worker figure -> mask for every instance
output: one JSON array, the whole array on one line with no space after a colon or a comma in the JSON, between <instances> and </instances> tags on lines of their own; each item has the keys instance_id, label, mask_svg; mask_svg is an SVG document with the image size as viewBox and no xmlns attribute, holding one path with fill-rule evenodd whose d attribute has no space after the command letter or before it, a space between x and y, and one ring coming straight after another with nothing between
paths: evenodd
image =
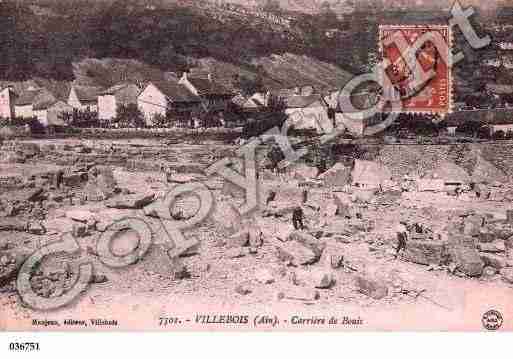
<instances>
[{"instance_id":1,"label":"worker figure","mask_svg":"<svg viewBox=\"0 0 513 359\"><path fill-rule=\"evenodd\" d=\"M62 182L63 184L63 180L64 172L61 170L60 170L56 173L55 180L55 187L58 189L60 189Z\"/></svg>"},{"instance_id":2,"label":"worker figure","mask_svg":"<svg viewBox=\"0 0 513 359\"><path fill-rule=\"evenodd\" d=\"M303 216L304 216L302 208L299 206L293 210L292 219L293 225L296 231L300 229L302 230L304 229Z\"/></svg>"},{"instance_id":3,"label":"worker figure","mask_svg":"<svg viewBox=\"0 0 513 359\"><path fill-rule=\"evenodd\" d=\"M266 201L266 205L270 205L268 204L274 201L276 197L276 193L275 191L271 191L268 196Z\"/></svg>"},{"instance_id":4,"label":"worker figure","mask_svg":"<svg viewBox=\"0 0 513 359\"><path fill-rule=\"evenodd\" d=\"M407 223L401 222L400 223L397 233L397 241L398 239L395 257L397 259L398 256L401 250L405 251L407 246L408 234L407 236L408 230L406 224Z\"/></svg>"},{"instance_id":5,"label":"worker figure","mask_svg":"<svg viewBox=\"0 0 513 359\"><path fill-rule=\"evenodd\" d=\"M302 193L302 203L304 204L308 202L308 189L304 189Z\"/></svg>"}]
</instances>

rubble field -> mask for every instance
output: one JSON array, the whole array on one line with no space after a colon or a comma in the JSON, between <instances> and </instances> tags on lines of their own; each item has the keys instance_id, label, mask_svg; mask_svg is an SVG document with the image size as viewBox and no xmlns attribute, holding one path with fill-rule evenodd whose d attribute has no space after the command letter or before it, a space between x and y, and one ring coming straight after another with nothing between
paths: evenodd
<instances>
[{"instance_id":1,"label":"rubble field","mask_svg":"<svg viewBox=\"0 0 513 359\"><path fill-rule=\"evenodd\" d=\"M245 204L244 191L216 176L206 176L202 171L217 160L234 155L236 147L218 143L205 143L200 145L172 144L161 141L67 141L4 141L0 158L0 307L12 320L31 317L33 311L22 304L16 290L16 278L20 265L35 251L68 233L75 238L82 250L72 255L61 254L45 257L31 275L31 287L43 298L59 297L68 292L76 280L80 263L92 262L95 269L90 288L82 299L69 306L70 312L95 307L112 308L150 303L156 308L174 302L245 308L259 307L366 308L401 307L414 305L451 311L461 305L466 293L499 291L510 294L513 287L513 187L506 171L485 160L479 149L466 150L456 161L457 153L433 155L422 163L416 155L405 153L403 158L412 157L411 163L393 159L399 155L393 148L384 149L365 160L355 158L353 167L337 162L322 174L309 163L293 164L278 173L271 172L265 151L259 157L259 207L249 215L241 216L236 209ZM187 241L177 246L170 240L161 210L163 197L175 187L196 181L201 182L214 194L215 206L208 218L192 228L182 231ZM115 222L127 217L142 218L151 228L153 242L146 254L136 262L124 268L111 268L103 263L98 252L99 243ZM167 212L174 221L185 221L195 216L201 203L195 196L181 195ZM112 251L119 255L125 255L138 247L140 236L132 229L122 227L112 242ZM299 207L303 216L303 229L294 229L292 217ZM241 171L240 161L234 161L234 168Z\"/></svg>"}]
</instances>

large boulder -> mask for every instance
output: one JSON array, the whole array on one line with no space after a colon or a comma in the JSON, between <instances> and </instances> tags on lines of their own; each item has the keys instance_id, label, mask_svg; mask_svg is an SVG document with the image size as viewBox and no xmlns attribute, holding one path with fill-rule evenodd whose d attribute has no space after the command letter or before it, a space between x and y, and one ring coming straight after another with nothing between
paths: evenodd
<instances>
[{"instance_id":1,"label":"large boulder","mask_svg":"<svg viewBox=\"0 0 513 359\"><path fill-rule=\"evenodd\" d=\"M318 289L329 289L334 286L336 281L335 277L331 271L327 271L323 269L317 268L311 272L311 279L313 282L313 286Z\"/></svg>"},{"instance_id":2,"label":"large boulder","mask_svg":"<svg viewBox=\"0 0 513 359\"><path fill-rule=\"evenodd\" d=\"M335 186L340 187L351 183L351 169L345 166L341 163L336 163L332 168L317 177L323 182L324 186Z\"/></svg>"},{"instance_id":3,"label":"large boulder","mask_svg":"<svg viewBox=\"0 0 513 359\"><path fill-rule=\"evenodd\" d=\"M83 173L72 173L68 172L63 174L62 178L62 182L64 186L75 188L79 187L84 183L87 181L87 174Z\"/></svg>"},{"instance_id":4,"label":"large boulder","mask_svg":"<svg viewBox=\"0 0 513 359\"><path fill-rule=\"evenodd\" d=\"M337 215L346 218L352 218L353 216L352 206L351 199L346 196L343 196L339 194L335 194L334 199L334 201L337 206Z\"/></svg>"},{"instance_id":5,"label":"large boulder","mask_svg":"<svg viewBox=\"0 0 513 359\"><path fill-rule=\"evenodd\" d=\"M201 202L196 196L188 194L180 195L176 197L170 209L171 211L171 215L174 219L179 220L187 220L194 217L199 210L200 210Z\"/></svg>"},{"instance_id":6,"label":"large boulder","mask_svg":"<svg viewBox=\"0 0 513 359\"><path fill-rule=\"evenodd\" d=\"M191 175L186 174L174 173L175 174L170 174L167 176L167 180L169 183L173 183L182 184L191 183L195 181L195 177Z\"/></svg>"},{"instance_id":7,"label":"large boulder","mask_svg":"<svg viewBox=\"0 0 513 359\"><path fill-rule=\"evenodd\" d=\"M151 203L155 200L155 195L152 193L141 193L137 194L124 195L110 200L106 203L107 208L124 209L141 209Z\"/></svg>"},{"instance_id":8,"label":"large boulder","mask_svg":"<svg viewBox=\"0 0 513 359\"><path fill-rule=\"evenodd\" d=\"M501 275L503 280L508 283L513 284L513 268L503 268L500 272Z\"/></svg>"},{"instance_id":9,"label":"large boulder","mask_svg":"<svg viewBox=\"0 0 513 359\"><path fill-rule=\"evenodd\" d=\"M245 190L242 188L231 182L227 180L224 180L222 185L221 194L226 196L230 196L234 198L244 198L245 194Z\"/></svg>"},{"instance_id":10,"label":"large boulder","mask_svg":"<svg viewBox=\"0 0 513 359\"><path fill-rule=\"evenodd\" d=\"M260 269L255 272L255 277L256 281L262 284L272 284L275 280L273 275L269 269L263 268L264 269Z\"/></svg>"},{"instance_id":11,"label":"large boulder","mask_svg":"<svg viewBox=\"0 0 513 359\"><path fill-rule=\"evenodd\" d=\"M216 201L215 203L215 207L211 214L210 219L222 230L231 234L235 233L242 229L243 225L242 221L242 217L240 213L234 205L228 202Z\"/></svg>"},{"instance_id":12,"label":"large boulder","mask_svg":"<svg viewBox=\"0 0 513 359\"><path fill-rule=\"evenodd\" d=\"M490 232L494 235L496 239L502 240L506 240L512 236L513 236L513 228L509 225L505 225L496 224L489 226L489 228Z\"/></svg>"},{"instance_id":13,"label":"large boulder","mask_svg":"<svg viewBox=\"0 0 513 359\"><path fill-rule=\"evenodd\" d=\"M144 271L148 276L157 276L160 278L165 278L173 280L185 274L183 264L181 259L176 257L171 258L168 254L170 248L168 245L160 244L152 244L145 255L141 258L137 264L137 268Z\"/></svg>"},{"instance_id":14,"label":"large boulder","mask_svg":"<svg viewBox=\"0 0 513 359\"><path fill-rule=\"evenodd\" d=\"M288 264L296 266L314 264L319 260L320 256L309 247L299 242L294 241L290 241L276 246L276 252L278 259Z\"/></svg>"},{"instance_id":15,"label":"large boulder","mask_svg":"<svg viewBox=\"0 0 513 359\"><path fill-rule=\"evenodd\" d=\"M408 261L419 264L426 265L441 265L447 262L448 257L447 248L447 242L443 241L433 241L413 240L407 241L406 249L403 253L403 258Z\"/></svg>"},{"instance_id":16,"label":"large boulder","mask_svg":"<svg viewBox=\"0 0 513 359\"><path fill-rule=\"evenodd\" d=\"M34 188L27 188L14 191L7 193L2 196L12 202L16 201L23 202L29 201L30 202L38 201L44 198L44 190L40 187Z\"/></svg>"},{"instance_id":17,"label":"large boulder","mask_svg":"<svg viewBox=\"0 0 513 359\"><path fill-rule=\"evenodd\" d=\"M286 171L295 179L300 180L307 180L316 178L319 172L317 168L306 165L308 164L301 163L297 163L288 167Z\"/></svg>"},{"instance_id":18,"label":"large boulder","mask_svg":"<svg viewBox=\"0 0 513 359\"><path fill-rule=\"evenodd\" d=\"M354 188L353 191L351 198L351 199L354 202L367 203L371 203L375 200L376 196L376 192L377 193L375 189L358 189Z\"/></svg>"},{"instance_id":19,"label":"large boulder","mask_svg":"<svg viewBox=\"0 0 513 359\"><path fill-rule=\"evenodd\" d=\"M2 251L0 254L0 287L1 287L7 284L11 281L14 280L20 268L27 257L27 254L19 253L11 251Z\"/></svg>"},{"instance_id":20,"label":"large boulder","mask_svg":"<svg viewBox=\"0 0 513 359\"><path fill-rule=\"evenodd\" d=\"M506 249L505 244L506 243L502 240L497 240L490 243L479 243L478 246L479 251L489 253L504 253Z\"/></svg>"},{"instance_id":21,"label":"large boulder","mask_svg":"<svg viewBox=\"0 0 513 359\"><path fill-rule=\"evenodd\" d=\"M112 196L116 189L117 185L112 168L105 166L97 166L90 169L88 175L88 182L85 187L84 190L85 195L89 201L104 201Z\"/></svg>"},{"instance_id":22,"label":"large boulder","mask_svg":"<svg viewBox=\"0 0 513 359\"><path fill-rule=\"evenodd\" d=\"M487 253L481 253L480 256L485 265L488 266L492 267L498 270L500 270L508 266L507 259L503 256Z\"/></svg>"},{"instance_id":23,"label":"large boulder","mask_svg":"<svg viewBox=\"0 0 513 359\"><path fill-rule=\"evenodd\" d=\"M107 200L111 195L111 191L105 191L99 186L96 183L92 182L88 182L85 186L82 193L83 193L83 200L85 200L93 202L99 202Z\"/></svg>"},{"instance_id":24,"label":"large boulder","mask_svg":"<svg viewBox=\"0 0 513 359\"><path fill-rule=\"evenodd\" d=\"M489 243L494 241L496 237L494 233L486 228L482 228L477 231L477 235L476 235L479 240L480 243ZM467 233L465 233L470 231L467 230L464 234L473 235L475 234L473 232Z\"/></svg>"},{"instance_id":25,"label":"large boulder","mask_svg":"<svg viewBox=\"0 0 513 359\"><path fill-rule=\"evenodd\" d=\"M309 248L320 258L323 252L326 247L325 243L320 241L315 237L305 232L301 231L294 231L290 233L288 240L293 242L297 242Z\"/></svg>"},{"instance_id":26,"label":"large boulder","mask_svg":"<svg viewBox=\"0 0 513 359\"><path fill-rule=\"evenodd\" d=\"M473 247L457 244L449 247L449 252L451 260L455 265L458 270L470 277L477 277L481 275L484 267L484 263L481 258L478 251Z\"/></svg>"},{"instance_id":27,"label":"large boulder","mask_svg":"<svg viewBox=\"0 0 513 359\"><path fill-rule=\"evenodd\" d=\"M344 265L344 258L343 254L341 250L333 246L327 246L324 250L322 256L321 261L325 268L337 269L340 268Z\"/></svg>"},{"instance_id":28,"label":"large boulder","mask_svg":"<svg viewBox=\"0 0 513 359\"><path fill-rule=\"evenodd\" d=\"M70 210L66 212L66 217L75 221L85 223L96 221L97 221L97 218L95 214L89 211L85 210Z\"/></svg>"},{"instance_id":29,"label":"large boulder","mask_svg":"<svg viewBox=\"0 0 513 359\"><path fill-rule=\"evenodd\" d=\"M259 227L264 238L275 238L283 242L287 241L290 235L294 230L292 224L288 221L285 223L277 219L271 218L265 218L257 217L256 221Z\"/></svg>"},{"instance_id":30,"label":"large boulder","mask_svg":"<svg viewBox=\"0 0 513 359\"><path fill-rule=\"evenodd\" d=\"M89 180L95 180L103 189L108 190L112 190L116 187L117 183L114 176L113 169L108 166L95 166L90 169L88 175Z\"/></svg>"},{"instance_id":31,"label":"large boulder","mask_svg":"<svg viewBox=\"0 0 513 359\"><path fill-rule=\"evenodd\" d=\"M355 276L355 282L359 292L376 300L380 300L384 298L388 295L388 287L384 280L380 279L376 277L364 274L360 274Z\"/></svg>"},{"instance_id":32,"label":"large boulder","mask_svg":"<svg viewBox=\"0 0 513 359\"><path fill-rule=\"evenodd\" d=\"M36 235L43 235L46 233L46 229L41 223L37 222L30 222L27 229L28 233Z\"/></svg>"},{"instance_id":33,"label":"large boulder","mask_svg":"<svg viewBox=\"0 0 513 359\"><path fill-rule=\"evenodd\" d=\"M294 203L278 201L272 201L267 207L264 211L263 216L266 217L272 216L277 217L282 217L292 213L297 207Z\"/></svg>"},{"instance_id":34,"label":"large boulder","mask_svg":"<svg viewBox=\"0 0 513 359\"><path fill-rule=\"evenodd\" d=\"M10 217L6 218L0 218L0 231L11 231L24 232L27 228L27 222L13 217Z\"/></svg>"}]
</instances>

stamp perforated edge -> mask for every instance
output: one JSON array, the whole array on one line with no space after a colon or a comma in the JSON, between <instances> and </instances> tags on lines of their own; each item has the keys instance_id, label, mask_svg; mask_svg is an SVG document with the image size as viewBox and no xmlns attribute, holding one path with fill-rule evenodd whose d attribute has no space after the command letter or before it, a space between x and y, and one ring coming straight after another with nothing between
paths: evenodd
<instances>
[{"instance_id":1,"label":"stamp perforated edge","mask_svg":"<svg viewBox=\"0 0 513 359\"><path fill-rule=\"evenodd\" d=\"M434 111L430 109L423 110L421 109L415 111L404 109L399 112L394 113L401 113L417 115L426 114L434 115L438 114L444 116L453 113L454 98L453 77L453 69L451 65L453 62L453 47L454 41L452 27L447 24L437 24L421 25L417 24L409 25L380 24L378 27L378 49L380 57L383 58L383 44L381 38L382 30L389 29L420 29L418 28L427 29L448 29L448 54L449 64L447 64L448 71L448 106L447 111ZM383 74L380 70L380 76Z\"/></svg>"}]
</instances>

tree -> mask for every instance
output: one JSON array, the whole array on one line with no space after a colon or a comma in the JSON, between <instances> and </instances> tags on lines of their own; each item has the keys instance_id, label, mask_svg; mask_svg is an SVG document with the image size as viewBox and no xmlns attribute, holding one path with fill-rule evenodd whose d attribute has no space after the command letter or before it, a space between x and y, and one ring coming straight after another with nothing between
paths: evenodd
<instances>
[{"instance_id":1,"label":"tree","mask_svg":"<svg viewBox=\"0 0 513 359\"><path fill-rule=\"evenodd\" d=\"M82 110L74 109L73 112L66 112L59 115L59 119L60 117L68 126L75 127L84 128L91 127L91 128L95 127L99 127L98 113L88 110Z\"/></svg>"},{"instance_id":2,"label":"tree","mask_svg":"<svg viewBox=\"0 0 513 359\"><path fill-rule=\"evenodd\" d=\"M143 114L138 107L137 104L130 104L126 105L122 105L118 107L116 117L114 121L122 127L127 128L134 128L144 127L145 125L144 115Z\"/></svg>"},{"instance_id":3,"label":"tree","mask_svg":"<svg viewBox=\"0 0 513 359\"><path fill-rule=\"evenodd\" d=\"M268 103L268 108L270 112L281 113L285 113L286 108L286 104L283 98L275 96L270 96Z\"/></svg>"},{"instance_id":4,"label":"tree","mask_svg":"<svg viewBox=\"0 0 513 359\"><path fill-rule=\"evenodd\" d=\"M152 119L152 123L153 127L160 128L164 128L169 126L170 124L168 117L159 113L157 113L153 115Z\"/></svg>"},{"instance_id":5,"label":"tree","mask_svg":"<svg viewBox=\"0 0 513 359\"><path fill-rule=\"evenodd\" d=\"M462 133L468 136L475 137L477 137L479 133L482 126L478 121L468 121L463 124L464 125L458 126L457 131Z\"/></svg>"},{"instance_id":6,"label":"tree","mask_svg":"<svg viewBox=\"0 0 513 359\"><path fill-rule=\"evenodd\" d=\"M504 140L506 136L505 132L501 130L494 132L492 137L494 141L495 140Z\"/></svg>"},{"instance_id":7,"label":"tree","mask_svg":"<svg viewBox=\"0 0 513 359\"><path fill-rule=\"evenodd\" d=\"M244 76L237 76L234 80L234 85L242 91L243 95L247 96L251 96L256 93L264 91L264 86L262 77L258 74L254 79Z\"/></svg>"}]
</instances>

